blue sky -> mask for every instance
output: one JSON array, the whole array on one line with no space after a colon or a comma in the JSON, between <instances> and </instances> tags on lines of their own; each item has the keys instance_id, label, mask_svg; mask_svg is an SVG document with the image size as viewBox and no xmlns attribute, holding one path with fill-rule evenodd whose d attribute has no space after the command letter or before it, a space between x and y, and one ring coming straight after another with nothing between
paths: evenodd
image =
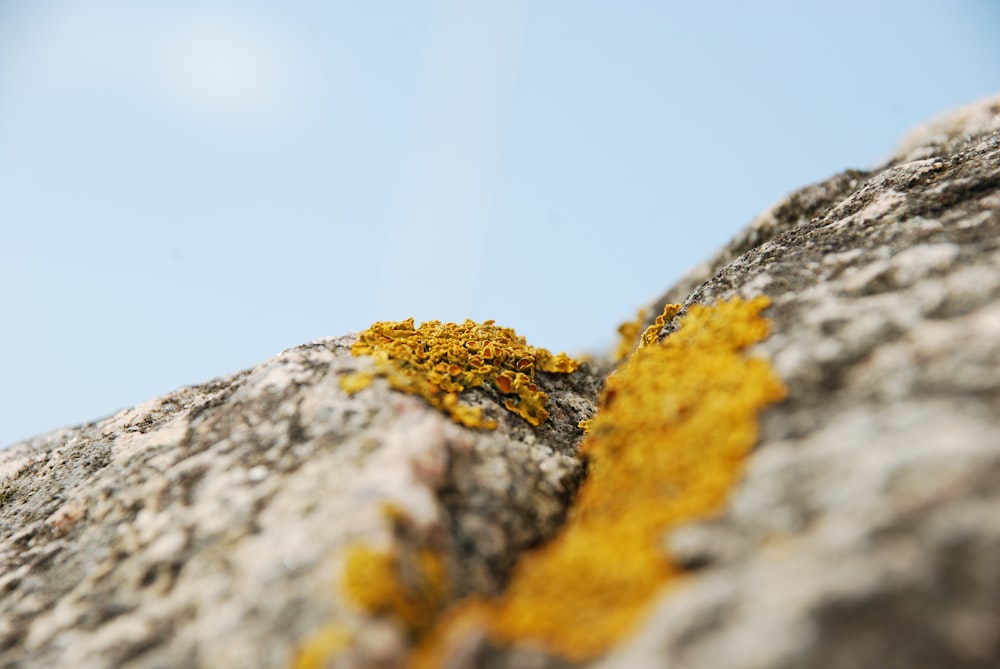
<instances>
[{"instance_id":1,"label":"blue sky","mask_svg":"<svg viewBox=\"0 0 1000 669\"><path fill-rule=\"evenodd\" d=\"M180 387L257 364L283 349L312 339L360 330L376 320L494 318L540 345L573 353L610 346L617 326L786 192L846 168L872 166L909 128L934 114L1000 90L1000 4L992 0L799 2L596 2L581 0L395 3L210 1L78 2L10 0L0 10L0 444L101 416Z\"/></svg>"}]
</instances>

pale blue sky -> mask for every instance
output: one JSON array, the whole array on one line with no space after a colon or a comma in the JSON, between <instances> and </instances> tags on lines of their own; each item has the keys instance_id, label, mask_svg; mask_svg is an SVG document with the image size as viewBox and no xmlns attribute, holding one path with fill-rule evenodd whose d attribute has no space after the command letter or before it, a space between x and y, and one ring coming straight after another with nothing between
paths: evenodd
<instances>
[{"instance_id":1,"label":"pale blue sky","mask_svg":"<svg viewBox=\"0 0 1000 669\"><path fill-rule=\"evenodd\" d=\"M435 3L159 1L129 2L7 0L0 13L0 444L101 416L180 387L257 364L281 350L319 337L361 330L375 320L493 318L537 344L574 353L610 345L616 326L786 192L846 168L872 166L913 125L945 109L1000 91L1000 4L994 0L872 0L737 2L444 1Z\"/></svg>"}]
</instances>

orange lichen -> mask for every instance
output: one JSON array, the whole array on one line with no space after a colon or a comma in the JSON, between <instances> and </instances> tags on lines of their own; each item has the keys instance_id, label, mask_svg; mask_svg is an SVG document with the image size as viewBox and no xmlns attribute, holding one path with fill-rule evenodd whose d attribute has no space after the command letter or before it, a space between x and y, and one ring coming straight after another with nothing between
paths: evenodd
<instances>
[{"instance_id":1,"label":"orange lichen","mask_svg":"<svg viewBox=\"0 0 1000 669\"><path fill-rule=\"evenodd\" d=\"M554 355L545 349L532 347L512 329L496 326L492 320L479 324L467 319L463 325L429 320L416 329L412 318L401 322L378 322L360 334L351 351L356 356L369 355L375 358L375 369L346 375L340 381L342 389L352 394L368 386L376 375L385 377L393 388L422 397L432 405L446 412L454 421L470 427L495 428L496 422L483 418L481 409L462 404L458 398L464 390L488 384L504 397L504 407L534 426L540 425L549 416L546 407L548 395L535 384L535 372L572 373L580 364L563 353Z\"/></svg>"},{"instance_id":2,"label":"orange lichen","mask_svg":"<svg viewBox=\"0 0 1000 669\"><path fill-rule=\"evenodd\" d=\"M657 343L662 322L676 313L676 305L668 305L658 325L648 328L639 348L607 381L600 407L582 449L589 459L589 471L564 530L553 542L524 557L515 569L504 595L496 601L469 599L451 609L415 652L410 663L416 667L437 667L457 628L472 626L485 630L497 645L517 644L535 646L578 663L599 656L636 628L657 594L681 574L665 557L661 547L664 536L674 527L718 513L743 471L744 460L757 438L757 414L763 407L784 397L785 388L765 360L744 358L740 350L767 337L770 323L758 315L770 302L764 297L749 301L738 299L708 307L694 304L682 320L679 330Z\"/></svg>"}]
</instances>

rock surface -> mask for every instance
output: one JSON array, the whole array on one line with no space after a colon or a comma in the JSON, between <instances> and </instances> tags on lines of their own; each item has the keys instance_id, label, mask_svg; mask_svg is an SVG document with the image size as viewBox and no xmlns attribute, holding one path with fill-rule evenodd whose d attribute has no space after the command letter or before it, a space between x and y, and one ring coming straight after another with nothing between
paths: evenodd
<instances>
[{"instance_id":1,"label":"rock surface","mask_svg":"<svg viewBox=\"0 0 1000 669\"><path fill-rule=\"evenodd\" d=\"M771 360L789 387L788 400L763 414L761 442L726 513L711 522L684 528L666 539L668 553L698 569L685 586L664 596L642 632L600 663L602 667L1000 667L1000 97L934 122L913 135L886 166L868 173L849 172L793 194L761 217L709 266L681 284L688 303L763 292L773 298L774 334L756 349Z\"/></svg>"},{"instance_id":2,"label":"rock surface","mask_svg":"<svg viewBox=\"0 0 1000 669\"><path fill-rule=\"evenodd\" d=\"M770 296L772 335L752 351L768 359L788 386L788 400L763 412L759 444L724 514L662 537L664 555L690 571L682 584L664 592L637 633L588 666L713 668L992 667L1000 665L1000 96L932 122L910 136L886 164L872 171L849 171L794 193L759 217L712 260L694 270L649 308L651 318L667 302L712 304L718 298ZM463 429L418 399L390 390L384 381L348 398L338 380L369 363L348 353L352 336L300 345L247 372L172 393L105 420L39 437L0 452L0 667L289 667L303 642L331 620L350 621L359 635L329 666L401 666L412 643L405 629L352 607L335 588L346 548L361 542L406 556L427 549L442 557L452 578L449 598L501 592L518 555L556 534L586 469L577 456L579 422L593 414L605 364L586 366L571 375L545 375L539 382L550 395L550 419L537 429L506 412L491 390L471 390L473 400L501 425L496 431ZM572 666L529 647L492 648L480 637L453 667Z\"/></svg>"},{"instance_id":3,"label":"rock surface","mask_svg":"<svg viewBox=\"0 0 1000 669\"><path fill-rule=\"evenodd\" d=\"M330 618L358 616L337 598L338 556L353 542L390 545L394 528L386 519L386 504L406 510L405 542L441 551L458 575L454 595L496 592L518 553L550 536L560 524L583 467L573 455L581 434L576 423L592 415L601 378L582 369L568 378L548 377L550 420L537 431L504 410L483 390L475 398L500 424L496 431L472 431L455 425L418 399L390 390L384 381L348 398L337 381L366 364L348 352L353 336L322 340L292 349L252 370L168 395L81 428L61 431L0 451L0 666L53 667L287 667L297 644ZM402 651L406 641L397 631L373 624L369 635L381 662Z\"/></svg>"}]
</instances>

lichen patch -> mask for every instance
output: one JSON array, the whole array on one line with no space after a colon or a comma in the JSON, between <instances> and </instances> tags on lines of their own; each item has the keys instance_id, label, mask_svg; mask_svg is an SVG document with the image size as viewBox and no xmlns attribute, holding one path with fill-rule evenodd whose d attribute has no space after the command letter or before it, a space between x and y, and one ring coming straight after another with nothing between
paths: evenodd
<instances>
[{"instance_id":1,"label":"lichen patch","mask_svg":"<svg viewBox=\"0 0 1000 669\"><path fill-rule=\"evenodd\" d=\"M589 471L563 532L549 544L521 559L504 594L496 600L468 599L451 609L413 655L412 667L434 667L446 656L454 625L483 628L496 646L527 645L578 662L601 655L634 630L659 592L677 580L683 570L669 562L661 548L664 535L676 526L718 514L743 471L745 458L757 439L757 413L765 406L783 398L786 389L765 360L744 357L741 350L767 337L770 324L758 314L770 303L765 297L745 302L739 298L712 306L693 305L681 321L680 329L661 341L657 338L665 320L677 313L677 305L668 305L658 324L646 329L640 347L609 379L582 450L589 460Z\"/></svg>"},{"instance_id":2,"label":"lichen patch","mask_svg":"<svg viewBox=\"0 0 1000 669\"><path fill-rule=\"evenodd\" d=\"M341 377L341 388L351 395L368 386L376 376L385 377L393 388L422 397L433 406L443 411L455 422L470 427L494 429L497 423L483 417L481 409L460 402L462 391L486 385L492 388L503 397L504 407L537 428L549 417L546 405L549 396L536 384L535 371L554 373L573 373L581 364L563 353L554 355L544 348L532 347L512 329L498 326L491 320L480 323L468 320L461 324L427 321L417 328L412 318L399 322L378 322L360 334L351 351L355 356L368 355L374 358L374 367Z\"/></svg>"}]
</instances>

